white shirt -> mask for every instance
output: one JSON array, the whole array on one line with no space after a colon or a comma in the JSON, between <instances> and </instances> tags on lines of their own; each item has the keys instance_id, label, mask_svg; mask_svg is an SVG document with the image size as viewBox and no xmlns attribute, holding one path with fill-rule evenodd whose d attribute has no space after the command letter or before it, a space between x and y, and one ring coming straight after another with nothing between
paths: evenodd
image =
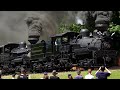
<instances>
[{"instance_id":1,"label":"white shirt","mask_svg":"<svg viewBox=\"0 0 120 90\"><path fill-rule=\"evenodd\" d=\"M85 76L85 79L94 79L94 76L89 73L89 74Z\"/></svg>"}]
</instances>

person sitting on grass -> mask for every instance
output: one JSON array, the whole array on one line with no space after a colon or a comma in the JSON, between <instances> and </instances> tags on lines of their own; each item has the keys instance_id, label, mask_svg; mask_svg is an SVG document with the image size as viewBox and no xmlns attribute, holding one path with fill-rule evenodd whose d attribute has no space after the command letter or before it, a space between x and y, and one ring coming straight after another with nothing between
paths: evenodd
<instances>
[{"instance_id":1,"label":"person sitting on grass","mask_svg":"<svg viewBox=\"0 0 120 90\"><path fill-rule=\"evenodd\" d=\"M111 75L111 73L106 67L102 66L101 66L97 72L95 74L98 80L99 79L107 79L107 77ZM106 70L108 72L103 72Z\"/></svg>"},{"instance_id":2,"label":"person sitting on grass","mask_svg":"<svg viewBox=\"0 0 120 90\"><path fill-rule=\"evenodd\" d=\"M70 74L68 74L68 79L73 79L72 75Z\"/></svg>"},{"instance_id":3,"label":"person sitting on grass","mask_svg":"<svg viewBox=\"0 0 120 90\"><path fill-rule=\"evenodd\" d=\"M90 67L88 70L88 73L85 77L85 79L94 79L94 76L92 74L92 69Z\"/></svg>"},{"instance_id":4,"label":"person sitting on grass","mask_svg":"<svg viewBox=\"0 0 120 90\"><path fill-rule=\"evenodd\" d=\"M83 79L83 76L81 74L81 70L78 70L77 72L77 76L73 79Z\"/></svg>"},{"instance_id":5,"label":"person sitting on grass","mask_svg":"<svg viewBox=\"0 0 120 90\"><path fill-rule=\"evenodd\" d=\"M57 76L55 75L59 74L55 71L57 70L53 70L52 75L54 76L50 76L50 79L61 79Z\"/></svg>"}]
</instances>

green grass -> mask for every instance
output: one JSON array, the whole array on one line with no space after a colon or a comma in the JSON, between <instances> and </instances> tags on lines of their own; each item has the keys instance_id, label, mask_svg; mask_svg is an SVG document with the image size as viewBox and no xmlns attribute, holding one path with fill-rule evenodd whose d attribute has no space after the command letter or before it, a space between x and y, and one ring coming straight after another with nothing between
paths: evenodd
<instances>
[{"instance_id":1,"label":"green grass","mask_svg":"<svg viewBox=\"0 0 120 90\"><path fill-rule=\"evenodd\" d=\"M73 78L74 77L77 75L75 71L71 71L73 72L59 72L58 75L60 78L61 79L67 79L67 75L70 74L72 74ZM120 79L120 69L116 69L118 70L110 70L112 73L110 77L107 79ZM30 74L32 80L33 79L39 79L43 77L43 74ZM13 77L10 75L6 76L2 76L3 79L10 79ZM83 76L84 78L87 73L87 71L82 71L82 73L81 73ZM95 76L95 72L97 71L94 71L91 73ZM49 76L51 76L51 73L48 73ZM17 76L16 75L16 77L17 77ZM96 78L97 77L95 77L95 78Z\"/></svg>"}]
</instances>

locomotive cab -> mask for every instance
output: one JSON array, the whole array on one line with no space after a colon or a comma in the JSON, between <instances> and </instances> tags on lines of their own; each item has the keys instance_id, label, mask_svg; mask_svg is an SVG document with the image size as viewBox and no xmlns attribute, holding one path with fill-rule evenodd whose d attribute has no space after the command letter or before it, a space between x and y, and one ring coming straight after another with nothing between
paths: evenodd
<instances>
[{"instance_id":1,"label":"locomotive cab","mask_svg":"<svg viewBox=\"0 0 120 90\"><path fill-rule=\"evenodd\" d=\"M72 40L76 38L79 34L80 33L73 32L69 31L71 32L61 33L63 34L58 34L52 37L50 38L52 38L53 50L55 52L59 52L61 48L60 47L65 45L69 45Z\"/></svg>"},{"instance_id":2,"label":"locomotive cab","mask_svg":"<svg viewBox=\"0 0 120 90\"><path fill-rule=\"evenodd\" d=\"M71 61L72 51L72 47L71 42L76 39L79 34L80 33L72 32L65 32L67 33L58 34L52 37L52 47L54 55L57 55L58 56L58 60L59 62L63 62L67 64L66 65L65 67L69 69L71 69L71 63L70 65Z\"/></svg>"}]
</instances>

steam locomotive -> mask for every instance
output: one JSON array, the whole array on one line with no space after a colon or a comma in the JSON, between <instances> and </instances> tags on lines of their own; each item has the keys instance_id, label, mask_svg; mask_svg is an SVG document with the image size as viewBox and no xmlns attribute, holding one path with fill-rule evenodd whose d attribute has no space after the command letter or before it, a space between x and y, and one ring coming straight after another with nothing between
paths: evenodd
<instances>
[{"instance_id":1,"label":"steam locomotive","mask_svg":"<svg viewBox=\"0 0 120 90\"><path fill-rule=\"evenodd\" d=\"M29 48L26 48L27 45L23 42L19 43L9 43L5 45L2 45L0 48L0 67L2 70L3 74L14 73L17 71L20 71L20 67L27 66L25 67L29 66L27 65L29 62L29 58L28 54L29 52Z\"/></svg>"},{"instance_id":2,"label":"steam locomotive","mask_svg":"<svg viewBox=\"0 0 120 90\"><path fill-rule=\"evenodd\" d=\"M0 63L2 68L4 68L4 71L11 71L7 68L14 70L12 71L19 71L20 69L20 67L24 67L29 70L33 72L35 71L36 72L51 71L54 69L59 70L57 71L69 70L75 65L81 67L98 67L102 65L109 66L114 66L118 64L119 51L120 39L118 34L112 33L106 32L106 31L102 33L98 31L95 30L93 33L90 33L89 30L85 29L83 29L79 32L81 33L71 32L66 32L61 34L57 34L54 36L52 36L50 40L46 42L43 40L40 42L35 44L27 45L24 43L16 44L18 43L10 43L1 47L0 48Z\"/></svg>"},{"instance_id":3,"label":"steam locomotive","mask_svg":"<svg viewBox=\"0 0 120 90\"><path fill-rule=\"evenodd\" d=\"M82 67L98 67L102 65L108 66L108 67L117 65L118 63L119 52L119 48L120 42L119 44L120 39L119 38L119 34L117 37L117 33L110 33L107 31L106 31L102 33L100 31L96 31L96 30L91 34L88 29L83 29L79 32L81 33L72 32L68 32L56 35L51 37L51 41L47 42L43 41L41 41L41 43L31 45L31 60L42 61L46 60L47 64L46 63L47 68L52 67L53 69L53 65L52 64L54 64L54 66L59 67L59 69L65 69L69 70L75 65ZM35 49L36 46L38 46L38 48ZM41 47L41 51L40 49Z\"/></svg>"}]
</instances>

